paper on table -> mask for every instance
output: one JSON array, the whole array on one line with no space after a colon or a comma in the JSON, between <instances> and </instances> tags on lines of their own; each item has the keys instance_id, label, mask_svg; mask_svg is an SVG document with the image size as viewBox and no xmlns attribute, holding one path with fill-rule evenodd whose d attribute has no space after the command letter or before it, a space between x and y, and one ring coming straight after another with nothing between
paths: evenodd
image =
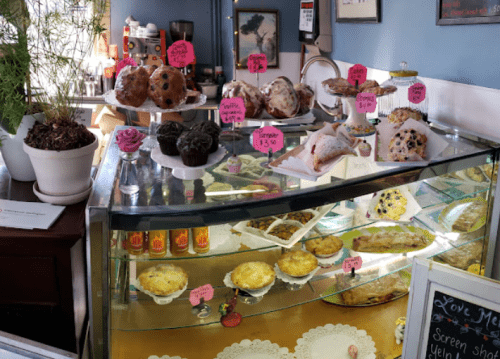
<instances>
[{"instance_id":1,"label":"paper on table","mask_svg":"<svg viewBox=\"0 0 500 359\"><path fill-rule=\"evenodd\" d=\"M0 226L13 228L30 229L36 228L39 229L48 229L56 220L64 210L66 206L58 206L45 203L13 201L0 199Z\"/></svg>"}]
</instances>

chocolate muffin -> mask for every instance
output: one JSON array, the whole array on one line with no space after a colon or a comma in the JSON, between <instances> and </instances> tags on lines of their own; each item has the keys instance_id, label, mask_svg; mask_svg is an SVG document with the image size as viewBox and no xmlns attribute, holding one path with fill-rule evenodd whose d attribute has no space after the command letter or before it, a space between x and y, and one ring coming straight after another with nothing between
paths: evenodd
<instances>
[{"instance_id":1,"label":"chocolate muffin","mask_svg":"<svg viewBox=\"0 0 500 359\"><path fill-rule=\"evenodd\" d=\"M213 153L217 151L219 146L219 136L221 132L221 128L215 122L209 121L204 121L194 125L191 129L193 130L202 132L207 134L211 136L212 138L212 144L209 150L209 153Z\"/></svg>"},{"instance_id":2,"label":"chocolate muffin","mask_svg":"<svg viewBox=\"0 0 500 359\"><path fill-rule=\"evenodd\" d=\"M166 121L161 125L159 126L156 133L158 142L162 153L166 155L173 156L180 155L176 144L179 137L187 128L182 124L178 122L170 121Z\"/></svg>"},{"instance_id":3,"label":"chocolate muffin","mask_svg":"<svg viewBox=\"0 0 500 359\"><path fill-rule=\"evenodd\" d=\"M208 160L209 149L210 149L212 142L211 136L205 133L198 131L188 131L181 134L177 141L177 148L181 156L184 165L191 167L201 166L206 164Z\"/></svg>"},{"instance_id":4,"label":"chocolate muffin","mask_svg":"<svg viewBox=\"0 0 500 359\"><path fill-rule=\"evenodd\" d=\"M171 109L176 107L185 103L187 96L186 80L183 74L175 67L163 65L156 69L149 79L148 95L154 102L157 106L163 109Z\"/></svg>"},{"instance_id":5,"label":"chocolate muffin","mask_svg":"<svg viewBox=\"0 0 500 359\"><path fill-rule=\"evenodd\" d=\"M146 100L148 96L148 86L149 76L147 70L143 67L125 66L120 72L117 78L115 86L115 91L116 99L122 104L127 106L140 107Z\"/></svg>"}]
</instances>

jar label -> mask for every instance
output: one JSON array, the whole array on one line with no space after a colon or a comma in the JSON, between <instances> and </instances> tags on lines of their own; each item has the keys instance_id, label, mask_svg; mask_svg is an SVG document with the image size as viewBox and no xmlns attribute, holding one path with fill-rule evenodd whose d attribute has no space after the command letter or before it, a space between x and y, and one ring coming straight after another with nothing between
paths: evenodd
<instances>
[{"instance_id":1,"label":"jar label","mask_svg":"<svg viewBox=\"0 0 500 359\"><path fill-rule=\"evenodd\" d=\"M143 236L142 232L133 232L129 234L129 242L132 249L136 249L137 250L142 249L143 245Z\"/></svg>"},{"instance_id":2,"label":"jar label","mask_svg":"<svg viewBox=\"0 0 500 359\"><path fill-rule=\"evenodd\" d=\"M210 300L212 299L214 294L214 290L212 286L209 284L207 284L200 287L193 289L190 293L189 299L190 303L194 306L200 304L200 299L203 298L205 302Z\"/></svg>"},{"instance_id":3,"label":"jar label","mask_svg":"<svg viewBox=\"0 0 500 359\"><path fill-rule=\"evenodd\" d=\"M184 230L176 231L174 233L174 240L178 248L183 249L187 247L188 245L188 230L186 229L182 229Z\"/></svg>"},{"instance_id":4,"label":"jar label","mask_svg":"<svg viewBox=\"0 0 500 359\"><path fill-rule=\"evenodd\" d=\"M151 244L151 251L156 253L160 253L164 251L165 249L165 236L161 234L155 234L153 239L150 238Z\"/></svg>"},{"instance_id":5,"label":"jar label","mask_svg":"<svg viewBox=\"0 0 500 359\"><path fill-rule=\"evenodd\" d=\"M272 126L267 126L258 129L253 132L253 147L257 150L264 153L268 153L270 147L273 153L278 151L282 149L284 141L284 136L282 131Z\"/></svg>"},{"instance_id":6,"label":"jar label","mask_svg":"<svg viewBox=\"0 0 500 359\"><path fill-rule=\"evenodd\" d=\"M376 106L377 106L377 102L375 94L371 93L359 93L356 97L356 101L355 103L357 112L360 113L375 112Z\"/></svg>"},{"instance_id":7,"label":"jar label","mask_svg":"<svg viewBox=\"0 0 500 359\"><path fill-rule=\"evenodd\" d=\"M409 101L415 104L418 104L425 100L426 94L426 89L425 85L420 83L417 83L409 87L408 92L408 97Z\"/></svg>"},{"instance_id":8,"label":"jar label","mask_svg":"<svg viewBox=\"0 0 500 359\"><path fill-rule=\"evenodd\" d=\"M344 272L348 272L352 269L358 270L361 269L362 265L362 258L359 256L355 256L357 257L353 257L347 258L345 259L342 264L342 268Z\"/></svg>"},{"instance_id":9,"label":"jar label","mask_svg":"<svg viewBox=\"0 0 500 359\"><path fill-rule=\"evenodd\" d=\"M349 68L348 73L348 81L354 86L356 86L356 81L358 81L358 85L360 85L366 81L367 75L367 68L361 64L357 64Z\"/></svg>"},{"instance_id":10,"label":"jar label","mask_svg":"<svg viewBox=\"0 0 500 359\"><path fill-rule=\"evenodd\" d=\"M182 68L195 61L195 57L193 45L189 42L184 40L178 40L169 47L167 51L169 64L173 66L178 68Z\"/></svg>"},{"instance_id":11,"label":"jar label","mask_svg":"<svg viewBox=\"0 0 500 359\"><path fill-rule=\"evenodd\" d=\"M197 228L193 230L194 236L194 240L197 247L202 248L206 248L209 242L208 226L204 228Z\"/></svg>"},{"instance_id":12,"label":"jar label","mask_svg":"<svg viewBox=\"0 0 500 359\"><path fill-rule=\"evenodd\" d=\"M244 100L240 97L236 97L234 98L222 99L219 107L219 111L222 122L227 123L239 122L243 122L245 118L245 109Z\"/></svg>"},{"instance_id":13,"label":"jar label","mask_svg":"<svg viewBox=\"0 0 500 359\"><path fill-rule=\"evenodd\" d=\"M267 64L268 64L266 55L264 54L251 54L250 56L249 54L248 62L247 62L250 73L265 73L267 70Z\"/></svg>"}]
</instances>

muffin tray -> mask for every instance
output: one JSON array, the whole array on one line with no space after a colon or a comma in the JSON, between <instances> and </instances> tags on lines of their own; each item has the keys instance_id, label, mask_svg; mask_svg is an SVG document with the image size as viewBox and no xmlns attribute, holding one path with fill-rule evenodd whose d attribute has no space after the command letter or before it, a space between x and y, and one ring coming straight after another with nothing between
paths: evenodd
<instances>
[{"instance_id":1,"label":"muffin tray","mask_svg":"<svg viewBox=\"0 0 500 359\"><path fill-rule=\"evenodd\" d=\"M240 222L233 227L234 230L266 241L286 248L290 248L308 233L320 219L328 213L334 205L332 204L314 209L310 209L291 213L281 216L272 216L254 220ZM268 223L260 228L255 228L249 225L252 221L264 220L262 219L269 219ZM303 223L296 219L300 219L294 214L300 213ZM306 219L312 215L311 219ZM295 219L289 219L290 216ZM281 233L276 233L277 230Z\"/></svg>"}]
</instances>

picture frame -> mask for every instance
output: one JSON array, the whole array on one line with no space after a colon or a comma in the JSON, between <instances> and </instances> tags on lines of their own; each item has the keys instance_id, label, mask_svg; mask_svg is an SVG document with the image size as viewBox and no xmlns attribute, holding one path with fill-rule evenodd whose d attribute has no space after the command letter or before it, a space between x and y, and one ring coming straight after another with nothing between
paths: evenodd
<instances>
[{"instance_id":1,"label":"picture frame","mask_svg":"<svg viewBox=\"0 0 500 359\"><path fill-rule=\"evenodd\" d=\"M336 16L336 22L359 23L379 23L381 19L381 0L335 0Z\"/></svg>"},{"instance_id":2,"label":"picture frame","mask_svg":"<svg viewBox=\"0 0 500 359\"><path fill-rule=\"evenodd\" d=\"M477 24L500 23L500 0L480 0L476 1L472 0L463 0L459 1L453 0L437 0L436 21L436 25L458 25Z\"/></svg>"},{"instance_id":3,"label":"picture frame","mask_svg":"<svg viewBox=\"0 0 500 359\"><path fill-rule=\"evenodd\" d=\"M248 69L247 62L249 55L265 53L268 63L267 68L279 68L279 11L274 9L249 9L237 8L235 11L235 35L236 69Z\"/></svg>"},{"instance_id":4,"label":"picture frame","mask_svg":"<svg viewBox=\"0 0 500 359\"><path fill-rule=\"evenodd\" d=\"M403 358L408 359L421 359L429 357L428 353L446 352L447 357L456 358L480 358L473 354L477 347L481 347L486 351L497 351L500 346L500 333L497 326L493 327L488 319L494 319L498 323L500 319L500 283L496 281L426 259L414 257L412 265L412 275L403 344ZM444 332L449 338L453 338L453 342L442 340ZM462 343L459 347L453 347L452 343Z\"/></svg>"}]
</instances>

